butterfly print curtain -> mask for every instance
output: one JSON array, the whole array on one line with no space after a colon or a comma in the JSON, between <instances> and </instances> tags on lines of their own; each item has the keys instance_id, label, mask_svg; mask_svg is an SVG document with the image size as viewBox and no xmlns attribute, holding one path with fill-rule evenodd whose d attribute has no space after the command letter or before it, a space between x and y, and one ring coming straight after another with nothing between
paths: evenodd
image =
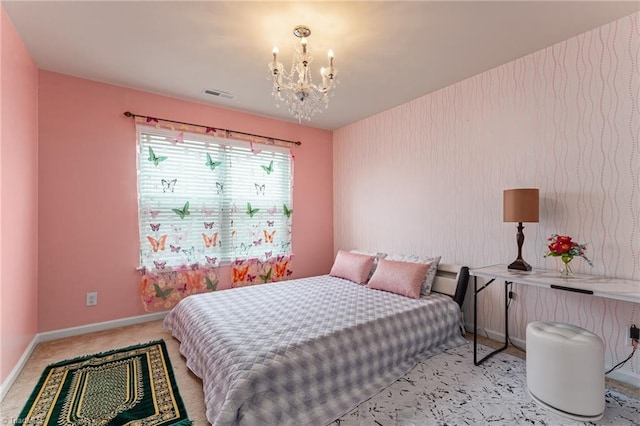
<instances>
[{"instance_id":1,"label":"butterfly print curtain","mask_svg":"<svg viewBox=\"0 0 640 426\"><path fill-rule=\"evenodd\" d=\"M292 169L293 157L288 148L217 138L212 136L137 124L140 255L140 265L143 270L143 299L145 306L169 307L183 296L202 291L211 291L217 280L217 267L228 264L234 285L258 284L286 278L291 272ZM193 277L199 278L198 282L189 282Z\"/></svg>"},{"instance_id":2,"label":"butterfly print curtain","mask_svg":"<svg viewBox=\"0 0 640 426\"><path fill-rule=\"evenodd\" d=\"M183 298L190 295L217 290L219 281L218 276L219 268L208 266L201 267L195 264L190 267L181 267L173 269L159 270L154 271L144 269L142 274L141 287L141 294L143 305L146 311L150 311L157 310L161 311L170 309L174 306Z\"/></svg>"},{"instance_id":3,"label":"butterfly print curtain","mask_svg":"<svg viewBox=\"0 0 640 426\"><path fill-rule=\"evenodd\" d=\"M263 261L254 258L250 259L236 261L232 266L232 287L238 287L280 281L286 279L292 274L292 256L278 256L271 257Z\"/></svg>"}]
</instances>

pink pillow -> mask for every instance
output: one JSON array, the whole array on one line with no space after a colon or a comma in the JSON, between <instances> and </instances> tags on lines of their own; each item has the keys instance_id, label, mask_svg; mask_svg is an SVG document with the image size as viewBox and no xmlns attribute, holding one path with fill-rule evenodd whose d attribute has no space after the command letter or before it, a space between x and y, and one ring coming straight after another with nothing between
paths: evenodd
<instances>
[{"instance_id":1,"label":"pink pillow","mask_svg":"<svg viewBox=\"0 0 640 426\"><path fill-rule=\"evenodd\" d=\"M383 259L379 259L377 267L371 279L366 287L390 292L416 299L420 297L421 286L430 267L430 264L408 262L390 261Z\"/></svg>"},{"instance_id":2,"label":"pink pillow","mask_svg":"<svg viewBox=\"0 0 640 426\"><path fill-rule=\"evenodd\" d=\"M339 250L330 273L331 276L339 277L361 284L366 283L376 257L353 253L345 251Z\"/></svg>"}]
</instances>

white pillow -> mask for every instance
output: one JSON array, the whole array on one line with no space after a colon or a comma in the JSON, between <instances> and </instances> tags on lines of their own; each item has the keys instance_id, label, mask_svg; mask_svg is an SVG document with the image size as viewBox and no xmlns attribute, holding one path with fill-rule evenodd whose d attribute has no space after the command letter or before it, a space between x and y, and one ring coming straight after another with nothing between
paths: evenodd
<instances>
[{"instance_id":1,"label":"white pillow","mask_svg":"<svg viewBox=\"0 0 640 426\"><path fill-rule=\"evenodd\" d=\"M430 264L431 266L427 272L424 282L421 288L421 295L429 295L436 275L438 263L440 262L441 256L430 257L414 255L392 254L388 254L385 258L385 260L400 261L409 262Z\"/></svg>"}]
</instances>

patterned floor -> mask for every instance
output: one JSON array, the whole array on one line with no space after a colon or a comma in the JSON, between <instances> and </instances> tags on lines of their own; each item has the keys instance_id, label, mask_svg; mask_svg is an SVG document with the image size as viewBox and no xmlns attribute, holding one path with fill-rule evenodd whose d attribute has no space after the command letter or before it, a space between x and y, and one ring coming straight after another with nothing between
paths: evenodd
<instances>
[{"instance_id":1,"label":"patterned floor","mask_svg":"<svg viewBox=\"0 0 640 426\"><path fill-rule=\"evenodd\" d=\"M596 423L581 423L560 416L546 410L535 403L526 392L525 360L501 353L491 358L479 367L472 365L473 345L469 343L435 356L419 364L409 373L376 396L366 401L334 423L341 426L364 425L486 425L574 425L587 424L610 425L636 425L640 423L640 401L608 389L605 396L606 406L604 417Z\"/></svg>"}]
</instances>

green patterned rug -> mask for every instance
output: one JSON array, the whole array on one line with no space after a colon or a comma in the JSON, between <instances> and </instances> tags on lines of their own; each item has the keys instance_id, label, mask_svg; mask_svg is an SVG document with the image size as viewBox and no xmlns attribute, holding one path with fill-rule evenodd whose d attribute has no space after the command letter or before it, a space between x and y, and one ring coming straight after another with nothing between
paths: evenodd
<instances>
[{"instance_id":1,"label":"green patterned rug","mask_svg":"<svg viewBox=\"0 0 640 426\"><path fill-rule=\"evenodd\" d=\"M166 346L163 340L60 362L46 367L39 381L16 422L18 424L63 426L68 425L89 426L120 425L139 426L185 426L191 424L178 391Z\"/></svg>"}]
</instances>

